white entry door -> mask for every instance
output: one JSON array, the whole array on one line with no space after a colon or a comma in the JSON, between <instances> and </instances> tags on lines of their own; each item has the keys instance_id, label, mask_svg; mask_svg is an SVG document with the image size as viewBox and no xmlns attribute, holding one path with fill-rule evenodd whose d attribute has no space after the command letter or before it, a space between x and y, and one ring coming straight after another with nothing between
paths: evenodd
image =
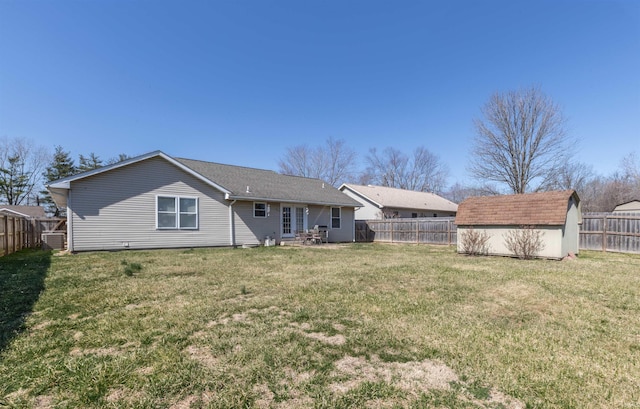
<instances>
[{"instance_id":1,"label":"white entry door","mask_svg":"<svg viewBox=\"0 0 640 409\"><path fill-rule=\"evenodd\" d=\"M281 220L282 230L282 237L295 237L296 232L306 230L307 228L307 221L306 208L304 207L287 205L283 205L282 208Z\"/></svg>"}]
</instances>

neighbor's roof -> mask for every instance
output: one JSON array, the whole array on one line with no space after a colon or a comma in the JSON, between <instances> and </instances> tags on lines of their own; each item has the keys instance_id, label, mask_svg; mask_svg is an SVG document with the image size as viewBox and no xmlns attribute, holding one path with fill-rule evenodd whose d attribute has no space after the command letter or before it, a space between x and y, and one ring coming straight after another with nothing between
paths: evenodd
<instances>
[{"instance_id":1,"label":"neighbor's roof","mask_svg":"<svg viewBox=\"0 0 640 409\"><path fill-rule=\"evenodd\" d=\"M70 189L72 182L155 157L159 157L224 193L226 198L230 200L257 200L353 207L358 207L362 205L322 180L278 174L274 171L257 169L195 160L173 158L158 150L110 165L78 174L53 182L47 186L50 191L55 202L60 206L66 206L66 191Z\"/></svg>"},{"instance_id":2,"label":"neighbor's roof","mask_svg":"<svg viewBox=\"0 0 640 409\"><path fill-rule=\"evenodd\" d=\"M362 205L329 184L318 179L279 174L273 171L194 160L178 158L176 160L194 171L215 182L230 192L229 197L233 199L246 200L271 200L284 202L318 204L356 207Z\"/></svg>"},{"instance_id":3,"label":"neighbor's roof","mask_svg":"<svg viewBox=\"0 0 640 409\"><path fill-rule=\"evenodd\" d=\"M444 198L432 193L414 191L402 189L387 187L368 185L343 184L340 188L340 190L348 189L378 206L378 208L395 208L414 209L456 212L458 208L458 205Z\"/></svg>"},{"instance_id":4,"label":"neighbor's roof","mask_svg":"<svg viewBox=\"0 0 640 409\"><path fill-rule=\"evenodd\" d=\"M472 197L465 200L459 206L455 221L457 226L470 225L565 225L568 210L569 200L572 196L578 204L580 199L574 189L564 191L554 191L537 193L494 196Z\"/></svg>"},{"instance_id":5,"label":"neighbor's roof","mask_svg":"<svg viewBox=\"0 0 640 409\"><path fill-rule=\"evenodd\" d=\"M16 205L0 205L0 212L4 212L14 214L22 217L33 218L46 218L45 208L38 206Z\"/></svg>"}]
</instances>

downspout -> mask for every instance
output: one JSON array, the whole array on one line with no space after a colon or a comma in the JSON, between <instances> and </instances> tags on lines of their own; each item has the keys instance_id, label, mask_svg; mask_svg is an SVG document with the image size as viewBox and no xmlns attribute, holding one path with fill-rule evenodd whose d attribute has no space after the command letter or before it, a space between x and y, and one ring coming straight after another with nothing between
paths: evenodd
<instances>
[{"instance_id":1,"label":"downspout","mask_svg":"<svg viewBox=\"0 0 640 409\"><path fill-rule=\"evenodd\" d=\"M352 214L352 241L354 244L356 240L355 233L355 226L356 222L355 213L356 208L354 206Z\"/></svg>"},{"instance_id":2,"label":"downspout","mask_svg":"<svg viewBox=\"0 0 640 409\"><path fill-rule=\"evenodd\" d=\"M73 219L71 205L71 189L67 189L67 208L66 212L67 220L67 251L72 254L74 250L73 245Z\"/></svg>"},{"instance_id":3,"label":"downspout","mask_svg":"<svg viewBox=\"0 0 640 409\"><path fill-rule=\"evenodd\" d=\"M234 247L235 247L236 243L235 242L235 230L234 215L233 206L236 202L238 200L233 200L229 205L229 212L230 232L230 245Z\"/></svg>"}]
</instances>

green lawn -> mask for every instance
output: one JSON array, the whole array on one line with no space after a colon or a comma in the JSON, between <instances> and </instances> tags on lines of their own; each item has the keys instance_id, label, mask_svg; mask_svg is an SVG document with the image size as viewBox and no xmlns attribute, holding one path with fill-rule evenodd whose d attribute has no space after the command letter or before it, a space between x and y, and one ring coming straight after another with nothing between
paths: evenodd
<instances>
[{"instance_id":1,"label":"green lawn","mask_svg":"<svg viewBox=\"0 0 640 409\"><path fill-rule=\"evenodd\" d=\"M459 256L449 247L402 245L356 244L340 246L286 247L105 252L58 256L42 252L24 252L0 258L0 407L10 407L271 408L424 407L461 408L640 408L640 255L583 252L574 262Z\"/></svg>"}]
</instances>

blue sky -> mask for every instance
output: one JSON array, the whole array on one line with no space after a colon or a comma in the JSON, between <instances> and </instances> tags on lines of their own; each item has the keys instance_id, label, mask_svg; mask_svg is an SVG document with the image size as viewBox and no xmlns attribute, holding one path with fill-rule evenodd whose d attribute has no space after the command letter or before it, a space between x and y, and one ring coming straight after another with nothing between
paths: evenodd
<instances>
[{"instance_id":1,"label":"blue sky","mask_svg":"<svg viewBox=\"0 0 640 409\"><path fill-rule=\"evenodd\" d=\"M193 1L60 1L0 0L0 136L27 138L46 146L61 145L75 156L94 152L104 159L123 153L135 155L159 149L170 155L275 170L287 147L303 144L319 145L328 138L343 139L364 158L369 149L392 146L408 153L421 144L437 155L450 169L449 183L470 181L465 168L474 131L472 122L492 93L536 85L564 109L569 135L579 141L575 159L592 165L596 171L606 175L618 168L621 158L631 150L640 154L640 2L635 0L607 1L296 1L264 0Z\"/></svg>"}]
</instances>

